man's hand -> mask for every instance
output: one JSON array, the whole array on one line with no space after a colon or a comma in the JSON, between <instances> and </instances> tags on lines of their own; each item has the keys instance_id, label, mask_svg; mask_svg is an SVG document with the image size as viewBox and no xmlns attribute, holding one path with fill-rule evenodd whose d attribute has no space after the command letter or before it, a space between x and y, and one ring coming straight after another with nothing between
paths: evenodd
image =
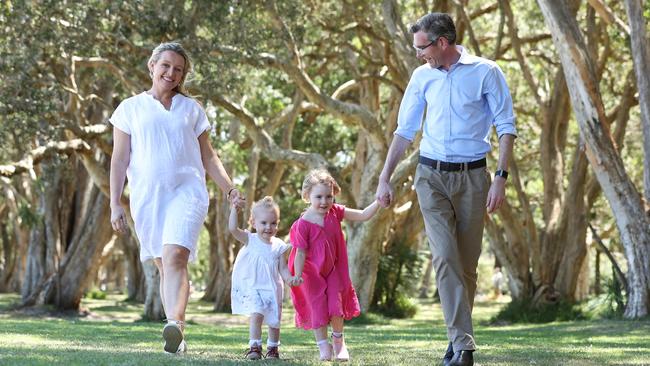
<instances>
[{"instance_id":1,"label":"man's hand","mask_svg":"<svg viewBox=\"0 0 650 366\"><path fill-rule=\"evenodd\" d=\"M501 207L502 204L505 199L505 187L506 179L497 175L492 182L488 193L486 206L487 212L491 214Z\"/></svg>"}]
</instances>

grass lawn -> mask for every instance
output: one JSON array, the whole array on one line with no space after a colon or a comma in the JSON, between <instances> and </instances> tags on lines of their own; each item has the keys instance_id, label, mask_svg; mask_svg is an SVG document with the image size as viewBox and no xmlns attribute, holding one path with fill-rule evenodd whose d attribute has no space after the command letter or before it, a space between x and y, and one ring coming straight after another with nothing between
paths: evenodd
<instances>
[{"instance_id":1,"label":"grass lawn","mask_svg":"<svg viewBox=\"0 0 650 366\"><path fill-rule=\"evenodd\" d=\"M247 361L242 358L249 338L246 317L210 313L211 304L192 300L188 313L187 340L190 352L183 356L167 355L162 352L161 323L140 322L140 305L123 303L120 296L110 296L105 300L84 300L83 307L89 310L89 315L82 317L71 316L53 317L45 313L8 311L9 304L18 300L18 295L1 294L0 302L0 365L250 365L254 363L281 365L323 365L317 359L318 353L311 333L295 329L292 324L293 312L285 308L282 334L281 361ZM477 302L475 308L475 335L480 349L475 355L475 365L650 365L650 321L605 320L558 322L542 324L490 325L486 321L502 307L504 302ZM349 365L437 365L447 345L444 325L439 305L423 301L415 318L406 320L385 320L371 316L373 324L351 324L344 329L352 360Z\"/></svg>"}]
</instances>

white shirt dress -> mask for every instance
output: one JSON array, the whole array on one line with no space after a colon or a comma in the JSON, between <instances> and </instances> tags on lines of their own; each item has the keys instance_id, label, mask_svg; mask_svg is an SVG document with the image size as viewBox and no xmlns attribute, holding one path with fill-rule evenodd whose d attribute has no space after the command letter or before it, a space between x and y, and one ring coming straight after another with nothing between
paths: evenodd
<instances>
[{"instance_id":1,"label":"white shirt dress","mask_svg":"<svg viewBox=\"0 0 650 366\"><path fill-rule=\"evenodd\" d=\"M274 236L270 244L264 243L256 233L247 232L248 242L238 253L234 266L232 276L231 305L233 314L249 315L253 313L258 313L264 316L264 323L274 328L280 328L284 284L279 271L280 261L284 259L283 254L292 247Z\"/></svg>"},{"instance_id":2,"label":"white shirt dress","mask_svg":"<svg viewBox=\"0 0 650 366\"><path fill-rule=\"evenodd\" d=\"M164 244L175 244L187 248L190 252L189 261L196 260L198 235L207 214L209 202L205 179L205 170L202 162L198 136L210 128L206 114L196 100L177 93L173 98L170 110L166 110L160 102L148 93L144 92L124 100L117 108L109 120L113 125L130 136L130 161L127 170L128 185L130 192L130 207L140 245L140 261L162 257L162 249Z\"/></svg>"}]
</instances>

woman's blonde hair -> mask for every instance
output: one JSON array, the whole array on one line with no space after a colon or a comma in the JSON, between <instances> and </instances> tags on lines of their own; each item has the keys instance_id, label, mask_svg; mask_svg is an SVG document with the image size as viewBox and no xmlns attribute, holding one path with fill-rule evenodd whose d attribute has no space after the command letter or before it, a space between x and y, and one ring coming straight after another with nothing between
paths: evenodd
<instances>
[{"instance_id":1,"label":"woman's blonde hair","mask_svg":"<svg viewBox=\"0 0 650 366\"><path fill-rule=\"evenodd\" d=\"M313 187L318 184L323 184L332 187L333 195L337 195L340 191L340 187L336 181L328 171L324 169L316 169L309 172L305 178L303 182L301 194L304 201L309 203L309 195Z\"/></svg>"},{"instance_id":2,"label":"woman's blonde hair","mask_svg":"<svg viewBox=\"0 0 650 366\"><path fill-rule=\"evenodd\" d=\"M152 54L147 64L153 63L155 64L160 58L162 53L166 51L172 51L178 54L184 58L185 63L182 77L179 83L173 90L183 95L188 96L189 95L184 85L188 74L192 71L192 63L190 58L188 54L185 50L179 43L173 42L168 42L166 43L162 43L155 48L152 52ZM150 77L154 77L151 71L150 72Z\"/></svg>"},{"instance_id":3,"label":"woman's blonde hair","mask_svg":"<svg viewBox=\"0 0 650 366\"><path fill-rule=\"evenodd\" d=\"M251 207L251 212L249 220L249 224L254 228L254 223L255 211L258 209L272 210L276 213L279 221L280 215L280 211L279 206L271 196L265 196L265 197L253 203Z\"/></svg>"}]
</instances>

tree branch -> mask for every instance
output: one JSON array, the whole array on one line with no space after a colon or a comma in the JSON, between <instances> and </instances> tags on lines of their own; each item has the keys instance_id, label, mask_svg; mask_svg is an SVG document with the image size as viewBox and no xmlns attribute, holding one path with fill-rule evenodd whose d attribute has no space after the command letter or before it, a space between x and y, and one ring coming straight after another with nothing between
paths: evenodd
<instances>
[{"instance_id":1,"label":"tree branch","mask_svg":"<svg viewBox=\"0 0 650 366\"><path fill-rule=\"evenodd\" d=\"M327 167L327 163L321 154L313 153L306 153L301 151L290 149L283 149L278 146L268 132L264 129L258 126L253 115L246 109L220 95L216 95L211 97L212 102L222 107L238 118L245 127L249 137L255 141L255 145L261 150L270 161L279 162L293 162L310 169L321 167Z\"/></svg>"},{"instance_id":2,"label":"tree branch","mask_svg":"<svg viewBox=\"0 0 650 366\"><path fill-rule=\"evenodd\" d=\"M43 160L61 153L70 154L74 152L87 152L91 151L91 147L84 141L80 139L73 139L75 140L60 142L49 142L45 145L32 150L25 158L17 162L5 165L0 165L0 176L9 177L29 171L33 178L35 179L34 166L39 164Z\"/></svg>"},{"instance_id":3,"label":"tree branch","mask_svg":"<svg viewBox=\"0 0 650 366\"><path fill-rule=\"evenodd\" d=\"M514 50L524 76L538 105L545 105L539 93L539 88L536 81L535 81L531 71L521 49L520 41L518 35L517 27L516 27L512 10L509 0L500 0L507 20L509 32L513 49Z\"/></svg>"},{"instance_id":4,"label":"tree branch","mask_svg":"<svg viewBox=\"0 0 650 366\"><path fill-rule=\"evenodd\" d=\"M614 269L615 274L620 282L624 285L626 292L628 292L628 283L626 278L616 260L612 254L602 241L602 240L593 227L589 222L588 226L592 233L593 238L597 245L598 250L605 254L611 262Z\"/></svg>"},{"instance_id":5,"label":"tree branch","mask_svg":"<svg viewBox=\"0 0 650 366\"><path fill-rule=\"evenodd\" d=\"M614 13L602 0L588 0L589 5L596 11L605 22L606 24L610 25L614 24L624 32L628 35L630 35L630 29L627 24Z\"/></svg>"}]
</instances>

